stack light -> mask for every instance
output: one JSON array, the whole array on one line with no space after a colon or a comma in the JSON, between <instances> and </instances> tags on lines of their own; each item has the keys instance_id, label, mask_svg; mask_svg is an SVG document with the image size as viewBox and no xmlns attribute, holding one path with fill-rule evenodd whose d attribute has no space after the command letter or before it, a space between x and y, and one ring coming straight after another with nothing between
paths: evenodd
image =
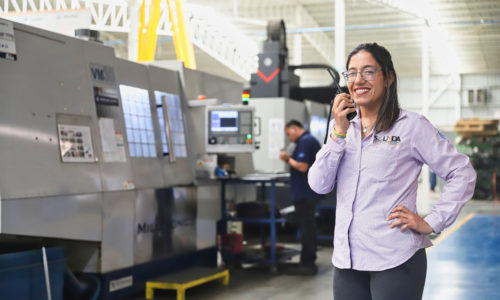
<instances>
[{"instance_id":1,"label":"stack light","mask_svg":"<svg viewBox=\"0 0 500 300\"><path fill-rule=\"evenodd\" d=\"M247 105L250 99L250 92L248 90L244 90L246 91L243 91L242 96L242 101L244 105Z\"/></svg>"}]
</instances>

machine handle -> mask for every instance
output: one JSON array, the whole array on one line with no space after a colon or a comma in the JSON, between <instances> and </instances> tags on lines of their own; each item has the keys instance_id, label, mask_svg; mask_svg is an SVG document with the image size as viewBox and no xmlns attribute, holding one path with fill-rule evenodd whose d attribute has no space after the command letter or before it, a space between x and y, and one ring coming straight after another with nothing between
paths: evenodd
<instances>
[{"instance_id":1,"label":"machine handle","mask_svg":"<svg viewBox=\"0 0 500 300\"><path fill-rule=\"evenodd\" d=\"M255 116L254 119L259 121L258 123L258 127L259 131L258 134L254 133L254 136L257 137L261 136L261 117Z\"/></svg>"},{"instance_id":2,"label":"machine handle","mask_svg":"<svg viewBox=\"0 0 500 300\"><path fill-rule=\"evenodd\" d=\"M162 107L164 116L165 126L165 131L167 135L167 140L169 151L169 161L172 163L176 162L176 157L174 151L172 136L171 124L168 107L167 104L167 98L165 95L161 96L162 102Z\"/></svg>"},{"instance_id":3,"label":"machine handle","mask_svg":"<svg viewBox=\"0 0 500 300\"><path fill-rule=\"evenodd\" d=\"M49 273L48 262L47 258L46 251L45 247L42 247L42 256L44 271L46 287L47 295L47 299L50 300L52 299L51 294L50 280Z\"/></svg>"}]
</instances>

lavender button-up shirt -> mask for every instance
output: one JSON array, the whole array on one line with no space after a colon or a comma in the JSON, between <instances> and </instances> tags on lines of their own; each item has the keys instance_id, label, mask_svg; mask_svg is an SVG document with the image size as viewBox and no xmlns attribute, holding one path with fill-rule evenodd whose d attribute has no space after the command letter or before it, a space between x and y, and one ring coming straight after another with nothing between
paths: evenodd
<instances>
[{"instance_id":1,"label":"lavender button-up shirt","mask_svg":"<svg viewBox=\"0 0 500 300\"><path fill-rule=\"evenodd\" d=\"M380 271L395 267L405 262L419 249L433 245L428 237L410 229L401 232L399 227L389 228L391 221L385 220L395 206L404 206L416 213L416 205L418 178L423 164L427 164L439 176L447 182L442 192L440 200L425 219L435 233L439 233L454 222L461 209L472 196L475 184L476 174L467 156L459 153L456 148L434 128L427 119L416 113L400 110L400 116L388 131L372 133L362 140L360 120L358 116L352 120L345 139L338 138L335 142L330 138L317 154L315 162L309 170L308 179L310 187L317 193L325 194L331 191L337 184L337 198L336 221L334 236L334 249L332 261L335 267L369 271ZM329 128L333 128L334 119Z\"/></svg>"}]
</instances>

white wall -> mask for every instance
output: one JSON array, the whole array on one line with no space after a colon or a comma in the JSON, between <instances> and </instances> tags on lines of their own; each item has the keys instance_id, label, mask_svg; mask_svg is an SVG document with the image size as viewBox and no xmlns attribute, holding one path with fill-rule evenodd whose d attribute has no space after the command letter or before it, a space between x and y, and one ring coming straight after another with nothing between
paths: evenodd
<instances>
[{"instance_id":1,"label":"white wall","mask_svg":"<svg viewBox=\"0 0 500 300\"><path fill-rule=\"evenodd\" d=\"M485 73L483 74L467 74L461 75L461 88L454 83L450 84L447 88L430 107L429 112L429 118L432 123L439 128L447 131L451 131L454 125L460 118L465 119L475 117L493 119L500 119L500 73ZM399 99L401 107L408 110L422 113L422 101L421 80L421 76L403 76L398 78L399 82ZM440 91L442 87L447 85L448 80L448 76L431 76L430 81L430 99L435 98L436 93ZM478 89L487 89L486 100L486 104L469 104L469 99L468 94L469 89L475 90L474 95ZM460 107L456 104L461 103Z\"/></svg>"},{"instance_id":2,"label":"white wall","mask_svg":"<svg viewBox=\"0 0 500 300\"><path fill-rule=\"evenodd\" d=\"M500 73L494 73L492 74L474 74L462 76L462 105L466 106L462 112L462 118L470 118L474 117L483 118L493 118L500 119ZM468 89L487 89L487 102L485 106L484 104L478 105L468 105Z\"/></svg>"}]
</instances>

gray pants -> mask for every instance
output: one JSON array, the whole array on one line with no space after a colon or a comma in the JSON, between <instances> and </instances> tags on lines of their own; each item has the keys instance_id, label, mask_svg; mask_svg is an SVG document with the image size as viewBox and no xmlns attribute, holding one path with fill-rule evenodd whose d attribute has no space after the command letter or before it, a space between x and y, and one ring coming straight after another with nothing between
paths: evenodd
<instances>
[{"instance_id":1,"label":"gray pants","mask_svg":"<svg viewBox=\"0 0 500 300\"><path fill-rule=\"evenodd\" d=\"M406 262L394 268L382 271L359 271L351 269L344 269L334 268L333 290L334 300L391 300L395 299L414 300L420 300L422 297L425 281L427 266L427 261L425 249L420 249Z\"/></svg>"}]
</instances>

